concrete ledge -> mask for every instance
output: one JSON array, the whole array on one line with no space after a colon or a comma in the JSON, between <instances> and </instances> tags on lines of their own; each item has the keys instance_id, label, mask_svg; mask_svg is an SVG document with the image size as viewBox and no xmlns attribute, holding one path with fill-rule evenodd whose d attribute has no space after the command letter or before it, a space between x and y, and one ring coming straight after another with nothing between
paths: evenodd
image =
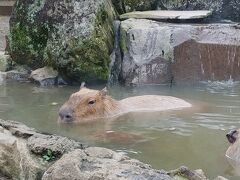
<instances>
[{"instance_id":1,"label":"concrete ledge","mask_svg":"<svg viewBox=\"0 0 240 180\"><path fill-rule=\"evenodd\" d=\"M120 20L125 20L131 18L142 19L146 19L163 20L188 20L203 19L211 15L212 13L212 11L205 10L193 11L174 11L162 10L158 10L156 11L137 11L124 14L120 16Z\"/></svg>"}]
</instances>

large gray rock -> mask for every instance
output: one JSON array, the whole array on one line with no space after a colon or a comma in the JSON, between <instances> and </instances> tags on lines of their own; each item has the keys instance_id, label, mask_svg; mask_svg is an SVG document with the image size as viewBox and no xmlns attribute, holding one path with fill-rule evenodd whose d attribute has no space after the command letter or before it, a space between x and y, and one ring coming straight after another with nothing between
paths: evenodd
<instances>
[{"instance_id":1,"label":"large gray rock","mask_svg":"<svg viewBox=\"0 0 240 180\"><path fill-rule=\"evenodd\" d=\"M112 0L114 5L120 15L121 14L128 12L137 11L143 11L156 9L158 6L158 0Z\"/></svg>"},{"instance_id":2,"label":"large gray rock","mask_svg":"<svg viewBox=\"0 0 240 180\"><path fill-rule=\"evenodd\" d=\"M84 147L84 145L82 143L69 139L68 138L54 135L47 135L35 133L35 134L28 139L27 144L30 150L35 154L41 155L45 154L49 149L55 157L59 157L63 155L65 153L71 151L75 149L83 149Z\"/></svg>"},{"instance_id":3,"label":"large gray rock","mask_svg":"<svg viewBox=\"0 0 240 180\"><path fill-rule=\"evenodd\" d=\"M8 16L0 16L0 51L5 51L6 45L6 38L5 38L6 36L9 32L9 21L10 17Z\"/></svg>"},{"instance_id":4,"label":"large gray rock","mask_svg":"<svg viewBox=\"0 0 240 180\"><path fill-rule=\"evenodd\" d=\"M116 16L111 0L73 0L67 1L63 0L53 1L44 1L18 0L14 7L13 13L10 20L10 31L9 42L10 54L13 60L14 61L20 64L26 64L35 69L48 65L54 67L67 76L79 81L85 80L102 79L107 79L108 73L108 65L110 61L109 56L113 47L113 30L112 23Z\"/></svg>"},{"instance_id":5,"label":"large gray rock","mask_svg":"<svg viewBox=\"0 0 240 180\"><path fill-rule=\"evenodd\" d=\"M10 56L5 54L5 52L4 51L0 51L0 71L6 72L5 71L7 70L8 66L8 61L10 60Z\"/></svg>"},{"instance_id":6,"label":"large gray rock","mask_svg":"<svg viewBox=\"0 0 240 180\"><path fill-rule=\"evenodd\" d=\"M7 121L0 119L0 127L4 127L3 128L8 130L11 134L17 137L26 138L30 137L31 136L36 133L36 130L32 128L30 128L27 126L21 123L13 121Z\"/></svg>"},{"instance_id":7,"label":"large gray rock","mask_svg":"<svg viewBox=\"0 0 240 180\"><path fill-rule=\"evenodd\" d=\"M187 11L192 10L208 10L213 11L213 17L217 19L229 19L235 21L240 21L240 16L239 12L240 8L240 1L238 0L113 0L115 6L120 14L123 14L127 12L138 11L163 10L183 10Z\"/></svg>"},{"instance_id":8,"label":"large gray rock","mask_svg":"<svg viewBox=\"0 0 240 180\"><path fill-rule=\"evenodd\" d=\"M76 150L65 155L58 161L49 168L44 174L42 180L65 180L69 179L84 180L101 179L108 180L127 179L131 180L140 179L165 180L173 179L163 171L158 171L153 169L148 165L142 163L136 160L131 159L121 154L115 152L108 149L102 148L91 148L93 147L82 150Z\"/></svg>"},{"instance_id":9,"label":"large gray rock","mask_svg":"<svg viewBox=\"0 0 240 180\"><path fill-rule=\"evenodd\" d=\"M49 135L41 134L34 129L28 127L24 124L12 121L5 121L0 119L0 180L1 176L8 177L11 179L24 179L28 180L41 179L42 176L45 170L49 167L50 163L43 160L43 157L47 155L48 152L51 152L51 156L49 160L53 160L52 157L56 160L64 153L79 148L83 148L82 143L71 140L67 138L53 135Z\"/></svg>"},{"instance_id":10,"label":"large gray rock","mask_svg":"<svg viewBox=\"0 0 240 180\"><path fill-rule=\"evenodd\" d=\"M119 58L115 58L115 64L121 64L120 68L113 65L111 74L118 73L119 72L118 76L115 75L115 81L120 81L127 85L132 84L153 84L170 83L174 81L177 83L196 83L205 80L228 80L231 78L235 80L240 80L240 66L238 66L240 49L240 27L236 24L205 24L201 25L181 24L173 24L161 23L154 21L141 19L129 19L121 22L119 40L119 48L123 55Z\"/></svg>"},{"instance_id":11,"label":"large gray rock","mask_svg":"<svg viewBox=\"0 0 240 180\"><path fill-rule=\"evenodd\" d=\"M42 86L47 86L56 85L57 83L58 76L58 72L51 67L46 67L48 66L41 68L35 70L31 72L30 79L34 81L35 82L36 82Z\"/></svg>"},{"instance_id":12,"label":"large gray rock","mask_svg":"<svg viewBox=\"0 0 240 180\"><path fill-rule=\"evenodd\" d=\"M201 169L195 170L193 171L184 166L181 167L175 170L171 170L171 171L167 173L172 177L174 177L174 179L181 179L198 180L208 180L204 173Z\"/></svg>"},{"instance_id":13,"label":"large gray rock","mask_svg":"<svg viewBox=\"0 0 240 180\"><path fill-rule=\"evenodd\" d=\"M12 179L39 179L42 175L45 169L45 168L36 157L33 157L26 145L26 141L27 140L18 138L12 135L13 134L9 131L0 126L0 174L2 174L7 177L9 177Z\"/></svg>"},{"instance_id":14,"label":"large gray rock","mask_svg":"<svg viewBox=\"0 0 240 180\"><path fill-rule=\"evenodd\" d=\"M179 1L173 0L158 0L158 5L160 9L169 10L209 10L213 11L213 15L217 18L221 18L228 19L235 21L240 21L240 16L239 12L240 8L240 1L232 0L183 0Z\"/></svg>"},{"instance_id":15,"label":"large gray rock","mask_svg":"<svg viewBox=\"0 0 240 180\"><path fill-rule=\"evenodd\" d=\"M7 80L10 81L28 81L29 79L30 72L26 67L22 66L16 66L11 70L6 72L7 74Z\"/></svg>"}]
</instances>

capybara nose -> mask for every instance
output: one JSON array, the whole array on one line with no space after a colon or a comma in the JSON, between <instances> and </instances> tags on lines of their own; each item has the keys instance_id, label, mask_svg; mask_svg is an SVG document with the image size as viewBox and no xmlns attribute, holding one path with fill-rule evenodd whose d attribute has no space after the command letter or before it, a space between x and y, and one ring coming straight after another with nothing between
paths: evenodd
<instances>
[{"instance_id":1,"label":"capybara nose","mask_svg":"<svg viewBox=\"0 0 240 180\"><path fill-rule=\"evenodd\" d=\"M236 134L237 136L237 131L235 130L231 130L228 134L227 132L226 138L227 136L228 141L233 144L236 140L237 139Z\"/></svg>"},{"instance_id":2,"label":"capybara nose","mask_svg":"<svg viewBox=\"0 0 240 180\"><path fill-rule=\"evenodd\" d=\"M60 109L59 114L60 119L65 122L69 122L73 120L73 111L72 110L68 108L63 108L65 109Z\"/></svg>"}]
</instances>

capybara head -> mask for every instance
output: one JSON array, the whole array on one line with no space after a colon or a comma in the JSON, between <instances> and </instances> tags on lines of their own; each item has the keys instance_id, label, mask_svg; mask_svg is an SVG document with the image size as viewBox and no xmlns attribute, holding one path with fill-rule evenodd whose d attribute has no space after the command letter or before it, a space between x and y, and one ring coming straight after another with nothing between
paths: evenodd
<instances>
[{"instance_id":1,"label":"capybara head","mask_svg":"<svg viewBox=\"0 0 240 180\"><path fill-rule=\"evenodd\" d=\"M59 113L59 118L60 122L70 123L71 122L84 122L89 121L91 120L105 117L106 112L110 112L116 105L114 100L110 98L112 97L107 96L107 91L105 87L103 90L94 90L86 88L84 83L82 83L82 84L79 91L71 95L67 102L60 108Z\"/></svg>"},{"instance_id":2,"label":"capybara head","mask_svg":"<svg viewBox=\"0 0 240 180\"><path fill-rule=\"evenodd\" d=\"M226 156L230 159L240 163L240 141L239 130L233 130L229 132L226 136L231 145L230 146L227 151L226 154Z\"/></svg>"}]
</instances>

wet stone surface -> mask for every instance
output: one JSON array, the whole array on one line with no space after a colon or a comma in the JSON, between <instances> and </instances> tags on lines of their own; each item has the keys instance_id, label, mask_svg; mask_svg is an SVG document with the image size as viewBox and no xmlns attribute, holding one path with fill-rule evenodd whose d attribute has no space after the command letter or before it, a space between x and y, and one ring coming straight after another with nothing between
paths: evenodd
<instances>
[{"instance_id":1,"label":"wet stone surface","mask_svg":"<svg viewBox=\"0 0 240 180\"><path fill-rule=\"evenodd\" d=\"M161 23L154 21L142 19L129 19L121 22L119 39L120 43L120 50L122 54L121 58L116 56L115 61L115 66L111 66L111 74L118 73L118 78L114 78L126 85L137 84L160 84L164 83L191 84L197 83L200 81L219 81L232 79L236 81L240 80L240 68L239 64L240 60L240 28L238 24L179 24ZM119 63L122 66L117 66Z\"/></svg>"}]
</instances>

